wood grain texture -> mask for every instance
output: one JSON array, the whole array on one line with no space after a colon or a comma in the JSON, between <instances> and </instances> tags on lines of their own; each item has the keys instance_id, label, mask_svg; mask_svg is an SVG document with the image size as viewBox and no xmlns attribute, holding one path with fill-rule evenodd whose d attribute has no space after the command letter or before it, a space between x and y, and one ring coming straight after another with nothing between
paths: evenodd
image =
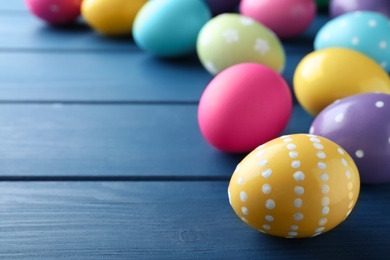
<instances>
[{"instance_id":1,"label":"wood grain texture","mask_svg":"<svg viewBox=\"0 0 390 260\"><path fill-rule=\"evenodd\" d=\"M3 182L0 186L0 199L2 206L0 210L0 244L0 258L7 259L203 259L387 259L390 252L388 245L388 233L390 222L386 220L390 212L387 202L390 198L390 186L363 187L358 205L348 219L334 230L314 238L293 240L268 236L253 230L236 217L228 202L226 191L229 182L101 182L96 183L82 182L43 183Z\"/></svg>"},{"instance_id":2,"label":"wood grain texture","mask_svg":"<svg viewBox=\"0 0 390 260\"><path fill-rule=\"evenodd\" d=\"M197 102L208 83L212 77L201 66L196 60L186 59L171 61L157 60L138 51L130 53L115 52L111 53L68 53L64 52L44 53L35 52L31 53L17 52L0 53L0 93L0 100L35 101L112 101L174 101Z\"/></svg>"},{"instance_id":3,"label":"wood grain texture","mask_svg":"<svg viewBox=\"0 0 390 260\"><path fill-rule=\"evenodd\" d=\"M244 155L224 154L211 147L201 135L197 121L197 105L59 105L22 105L0 105L0 176L229 176ZM285 133L302 132L307 132L312 119L297 105Z\"/></svg>"}]
</instances>

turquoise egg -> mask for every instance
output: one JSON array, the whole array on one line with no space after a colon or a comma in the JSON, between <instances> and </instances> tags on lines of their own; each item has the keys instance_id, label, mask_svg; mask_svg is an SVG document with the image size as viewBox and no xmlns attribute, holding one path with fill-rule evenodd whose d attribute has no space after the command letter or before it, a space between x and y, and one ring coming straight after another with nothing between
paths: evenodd
<instances>
[{"instance_id":1,"label":"turquoise egg","mask_svg":"<svg viewBox=\"0 0 390 260\"><path fill-rule=\"evenodd\" d=\"M138 13L133 24L133 37L135 42L139 48L153 55L161 57L179 57L196 51L196 43L198 34L203 26L211 17L211 11L207 4L202 0L154 0L146 3Z\"/></svg>"},{"instance_id":2,"label":"turquoise egg","mask_svg":"<svg viewBox=\"0 0 390 260\"><path fill-rule=\"evenodd\" d=\"M364 11L356 11L358 12L347 13L329 21L320 29L315 38L314 44L314 48L318 50L330 47L341 47L356 50L368 56L377 62L384 69L388 72L390 72L390 20L386 17L376 12Z\"/></svg>"}]
</instances>

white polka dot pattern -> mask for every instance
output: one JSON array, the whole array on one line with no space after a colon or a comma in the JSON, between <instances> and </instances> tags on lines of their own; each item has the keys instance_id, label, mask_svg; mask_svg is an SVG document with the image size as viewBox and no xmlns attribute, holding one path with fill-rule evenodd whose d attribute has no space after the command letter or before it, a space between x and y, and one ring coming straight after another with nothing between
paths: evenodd
<instances>
[{"instance_id":1,"label":"white polka dot pattern","mask_svg":"<svg viewBox=\"0 0 390 260\"><path fill-rule=\"evenodd\" d=\"M246 219L248 224L261 232L289 238L315 236L334 228L350 214L355 204L359 191L359 186L356 182L358 174L352 159L343 149L330 141L318 136L301 134L284 136L267 143L260 148L255 149L248 157L253 156L253 161L245 158L233 174L228 193L230 203L240 218ZM337 210L331 209L339 203L346 203L343 207L338 206ZM245 175L249 168L253 170L253 176ZM278 147L278 152L271 148Z\"/></svg>"}]
</instances>

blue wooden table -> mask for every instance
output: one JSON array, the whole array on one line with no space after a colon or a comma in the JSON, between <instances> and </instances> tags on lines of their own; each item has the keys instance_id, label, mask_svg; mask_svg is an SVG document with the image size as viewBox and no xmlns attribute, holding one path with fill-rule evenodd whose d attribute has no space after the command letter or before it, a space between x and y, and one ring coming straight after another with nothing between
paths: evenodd
<instances>
[{"instance_id":1,"label":"blue wooden table","mask_svg":"<svg viewBox=\"0 0 390 260\"><path fill-rule=\"evenodd\" d=\"M388 185L362 186L360 198L354 211L346 221L335 229L316 238L291 240L267 236L252 229L236 217L228 202L227 189L230 177L236 165L245 155L222 153L209 146L200 134L197 122L197 105L201 94L211 77L201 66L195 56L176 60L159 60L139 50L129 38L114 39L101 37L82 23L66 28L54 28L46 25L29 14L21 0L0 0L0 259L390 259L390 189ZM312 50L312 42L317 29L327 20L326 15L320 15L304 35L294 40L284 42L287 54L287 67L284 76L290 85L294 70L300 59ZM293 115L285 133L307 132L312 118L295 104Z\"/></svg>"}]
</instances>

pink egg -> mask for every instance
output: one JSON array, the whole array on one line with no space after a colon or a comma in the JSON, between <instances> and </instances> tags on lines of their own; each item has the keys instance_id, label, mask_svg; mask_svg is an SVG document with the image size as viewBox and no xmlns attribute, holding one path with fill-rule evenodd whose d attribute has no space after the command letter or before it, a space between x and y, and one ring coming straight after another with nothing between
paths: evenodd
<instances>
[{"instance_id":1,"label":"pink egg","mask_svg":"<svg viewBox=\"0 0 390 260\"><path fill-rule=\"evenodd\" d=\"M81 4L82 0L24 0L29 9L34 15L43 20L51 24L57 25L61 25L66 24L72 22L78 18L80 14L81 10Z\"/></svg>"},{"instance_id":2,"label":"pink egg","mask_svg":"<svg viewBox=\"0 0 390 260\"><path fill-rule=\"evenodd\" d=\"M289 120L292 109L292 95L287 83L277 72L263 65L255 63L242 63L228 68L221 72L212 80L206 88L201 97L198 109L198 121L201 132L206 140L213 146L220 150L227 152L248 152L260 145L278 136L285 128Z\"/></svg>"},{"instance_id":3,"label":"pink egg","mask_svg":"<svg viewBox=\"0 0 390 260\"><path fill-rule=\"evenodd\" d=\"M244 15L253 18L273 31L278 36L283 39L291 38L300 34L307 29L313 20L316 14L316 5L314 0L242 0L240 6L240 12Z\"/></svg>"}]
</instances>

